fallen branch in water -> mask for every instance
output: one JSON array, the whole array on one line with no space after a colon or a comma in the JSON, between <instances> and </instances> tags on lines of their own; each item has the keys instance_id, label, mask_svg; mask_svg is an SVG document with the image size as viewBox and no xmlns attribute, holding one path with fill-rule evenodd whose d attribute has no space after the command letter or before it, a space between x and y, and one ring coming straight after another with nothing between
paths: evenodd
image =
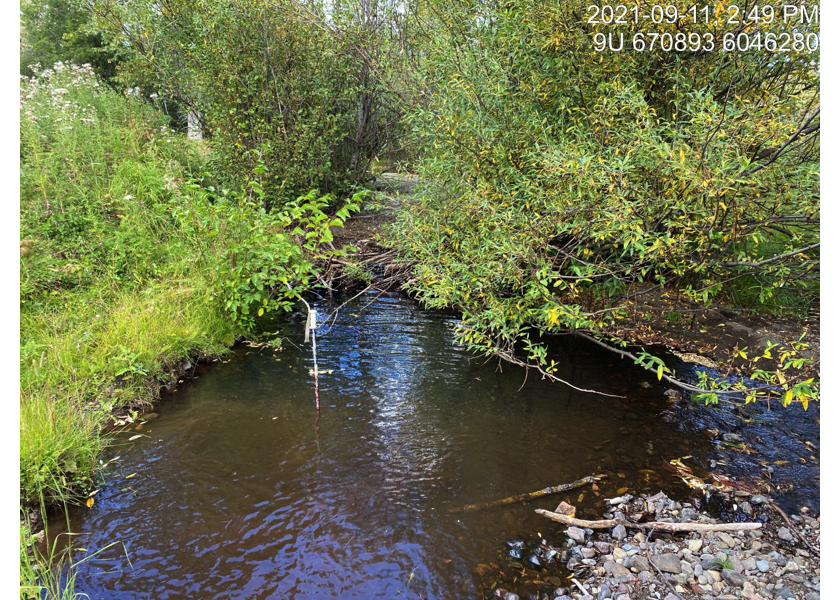
<instances>
[{"instance_id":1,"label":"fallen branch in water","mask_svg":"<svg viewBox=\"0 0 840 600\"><path fill-rule=\"evenodd\" d=\"M709 532L754 530L762 527L762 523L721 523L717 524L687 523L654 522L636 523L619 519L607 519L594 521L579 519L542 509L535 509L537 513L557 522L584 528L597 529L608 529L618 525L632 528L674 532L699 532L704 533Z\"/></svg>"},{"instance_id":2,"label":"fallen branch in water","mask_svg":"<svg viewBox=\"0 0 840 600\"><path fill-rule=\"evenodd\" d=\"M588 484L597 482L606 477L606 475L601 474L594 476L588 476L577 480L571 483L550 487L534 492L517 495L494 501L484 503L467 505L459 508L450 509L450 513L464 512L478 510L498 506L512 504L518 502L524 502L549 495L563 492L578 488Z\"/></svg>"},{"instance_id":3,"label":"fallen branch in water","mask_svg":"<svg viewBox=\"0 0 840 600\"><path fill-rule=\"evenodd\" d=\"M735 404L723 397L727 394L733 394L743 390L732 389L712 390L685 383L666 374L658 372L658 366L651 366L644 369L650 372L656 373L660 380L664 380L680 388L693 393L706 394L717 394L719 403L721 401L731 404ZM579 331L575 334L592 342L601 347L618 354L623 357L627 357L634 361L635 364L640 364L640 358L630 352L611 346L592 336ZM773 389L775 385L769 384L754 387L750 389L756 391L760 391Z\"/></svg>"}]
</instances>

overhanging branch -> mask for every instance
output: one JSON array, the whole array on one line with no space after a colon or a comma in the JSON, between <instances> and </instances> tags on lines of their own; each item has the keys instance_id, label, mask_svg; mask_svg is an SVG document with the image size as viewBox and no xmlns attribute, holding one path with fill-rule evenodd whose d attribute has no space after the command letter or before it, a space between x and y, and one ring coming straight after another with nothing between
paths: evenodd
<instances>
[{"instance_id":1,"label":"overhanging branch","mask_svg":"<svg viewBox=\"0 0 840 600\"><path fill-rule=\"evenodd\" d=\"M775 256L765 260L757 262L741 261L724 261L720 263L720 266L727 267L735 267L739 266L750 267L758 267L785 259L808 251L816 248L820 246L820 242L818 242L809 246L790 252L780 255Z\"/></svg>"}]
</instances>

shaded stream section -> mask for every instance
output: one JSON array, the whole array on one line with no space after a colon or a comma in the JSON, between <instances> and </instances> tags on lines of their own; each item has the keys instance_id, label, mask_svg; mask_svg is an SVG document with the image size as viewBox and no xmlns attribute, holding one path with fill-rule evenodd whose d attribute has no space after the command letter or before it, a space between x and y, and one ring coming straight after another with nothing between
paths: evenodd
<instances>
[{"instance_id":1,"label":"shaded stream section","mask_svg":"<svg viewBox=\"0 0 840 600\"><path fill-rule=\"evenodd\" d=\"M574 340L557 342L562 376L580 386L626 396L620 399L577 392L512 367L479 359L452 343L457 319L445 313L425 311L402 295L363 296L340 311L334 323L318 330L318 358L321 375L321 415L315 419L311 347L303 345L302 323L282 325L283 349L239 347L232 357L159 405L160 418L117 435L95 505L70 513L78 559L114 543L79 567L75 589L94 598L475 598L486 592L473 574L476 565L497 559L505 540L541 532L549 536L563 528L534 514L535 507L553 509L561 499L575 503L582 518L599 518L605 498L629 490L637 493L665 491L675 498L687 497L688 489L663 467L663 457L708 456L713 446L704 435L685 440L686 433L663 415L668 403L662 386L626 361ZM597 491L586 488L533 503L459 514L448 513L452 508L539 489L600 472L609 475ZM316 304L322 316L334 306L325 301Z\"/></svg>"}]
</instances>

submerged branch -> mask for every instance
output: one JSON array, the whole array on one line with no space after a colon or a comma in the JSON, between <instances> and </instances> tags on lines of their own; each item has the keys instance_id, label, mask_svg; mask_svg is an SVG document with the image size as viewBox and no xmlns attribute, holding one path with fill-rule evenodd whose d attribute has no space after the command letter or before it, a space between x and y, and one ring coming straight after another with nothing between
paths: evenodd
<instances>
[{"instance_id":1,"label":"submerged branch","mask_svg":"<svg viewBox=\"0 0 840 600\"><path fill-rule=\"evenodd\" d=\"M483 503L467 505L459 508L450 509L450 513L468 512L492 507L512 504L518 502L526 502L538 498L579 488L590 483L596 483L607 476L603 474L602 474L582 478L568 484L563 484L552 487L548 487L538 491L511 496L503 499Z\"/></svg>"},{"instance_id":2,"label":"submerged branch","mask_svg":"<svg viewBox=\"0 0 840 600\"><path fill-rule=\"evenodd\" d=\"M743 392L743 390L711 390L685 383L662 372L661 379L666 381L680 388L690 392L705 394L710 394L723 395ZM628 351L613 347L605 343L590 335L578 331L576 334L604 348L620 355L628 357L638 364L639 358L632 353ZM762 391L767 389L771 389L779 386L769 385L759 386L750 389L757 391ZM646 370L658 375L656 367L649 367Z\"/></svg>"}]
</instances>

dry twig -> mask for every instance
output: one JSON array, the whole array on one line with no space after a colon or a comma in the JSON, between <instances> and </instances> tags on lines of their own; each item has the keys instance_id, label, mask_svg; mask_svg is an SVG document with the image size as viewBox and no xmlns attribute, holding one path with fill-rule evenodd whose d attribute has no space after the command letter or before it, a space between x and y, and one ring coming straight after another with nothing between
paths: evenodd
<instances>
[{"instance_id":1,"label":"dry twig","mask_svg":"<svg viewBox=\"0 0 840 600\"><path fill-rule=\"evenodd\" d=\"M598 475L585 477L568 484L562 484L557 486L545 488L535 492L521 494L494 501L476 504L471 504L458 508L450 509L449 513L465 512L483 509L492 507L512 504L518 502L526 502L538 498L578 488L590 483L594 483L606 477L603 473Z\"/></svg>"}]
</instances>

